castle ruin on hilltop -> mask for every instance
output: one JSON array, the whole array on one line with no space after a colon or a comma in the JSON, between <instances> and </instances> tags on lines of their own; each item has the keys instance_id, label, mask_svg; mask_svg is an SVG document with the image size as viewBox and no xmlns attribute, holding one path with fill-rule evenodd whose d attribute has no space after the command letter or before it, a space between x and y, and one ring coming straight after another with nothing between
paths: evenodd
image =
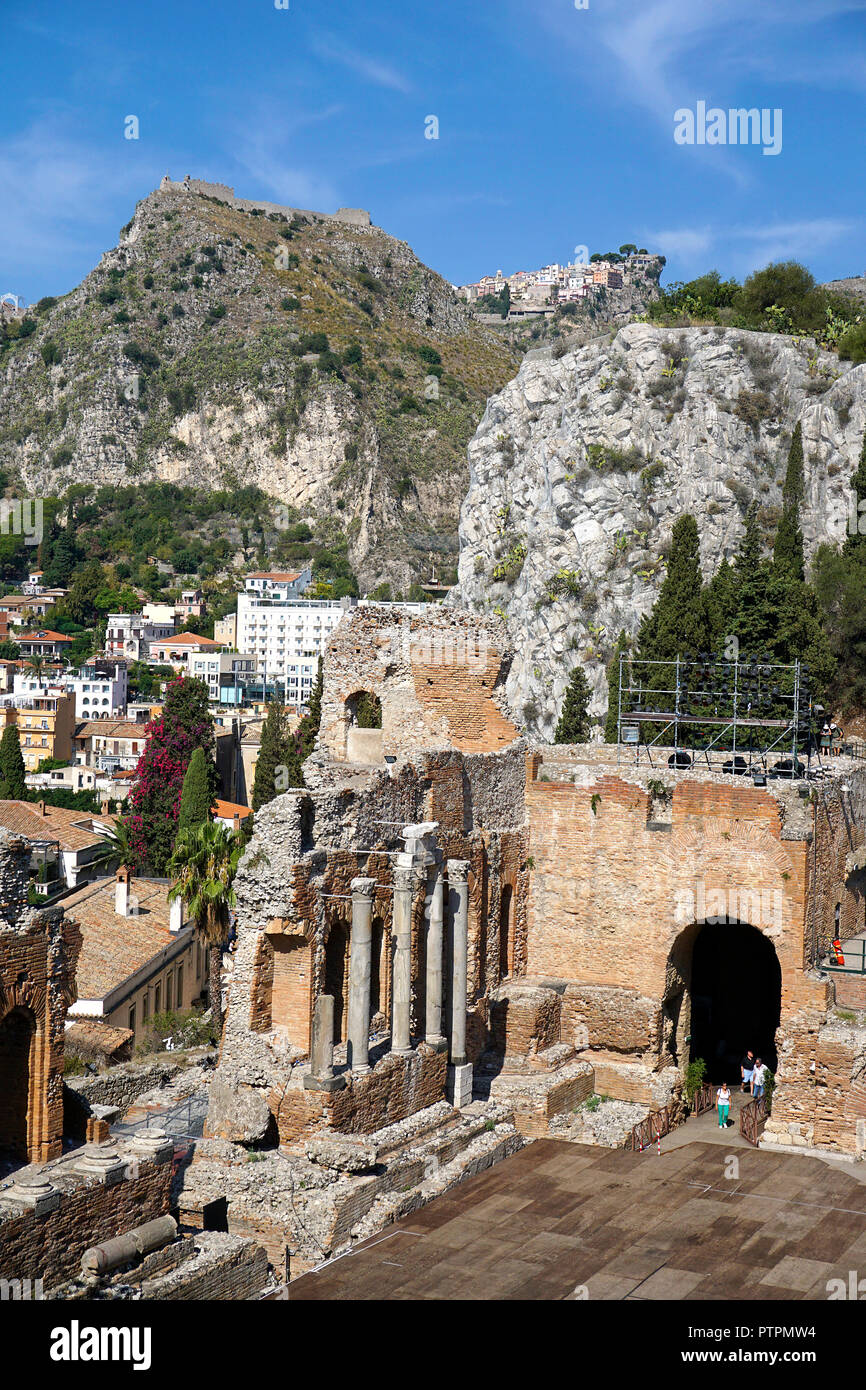
<instances>
[{"instance_id":1,"label":"castle ruin on hilltop","mask_svg":"<svg viewBox=\"0 0 866 1390\"><path fill-rule=\"evenodd\" d=\"M192 178L188 175L181 181L173 181L167 173L160 181L159 192L175 192L196 194L216 199L240 211L282 215L287 217L302 216L346 223L358 227L368 227L372 226L369 212L363 209L341 208L332 214L290 207L263 200L254 200L236 197L232 187L221 183L214 183Z\"/></svg>"}]
</instances>

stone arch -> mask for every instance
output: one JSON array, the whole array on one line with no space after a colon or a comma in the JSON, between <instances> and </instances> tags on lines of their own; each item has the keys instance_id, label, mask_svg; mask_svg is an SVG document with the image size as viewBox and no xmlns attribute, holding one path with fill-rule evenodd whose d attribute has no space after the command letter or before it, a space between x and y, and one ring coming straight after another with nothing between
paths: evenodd
<instances>
[{"instance_id":1,"label":"stone arch","mask_svg":"<svg viewBox=\"0 0 866 1390\"><path fill-rule=\"evenodd\" d=\"M383 760L383 721L381 700L374 692L366 689L357 689L344 700L343 713L345 740L345 757L347 761L368 764L380 764Z\"/></svg>"},{"instance_id":2,"label":"stone arch","mask_svg":"<svg viewBox=\"0 0 866 1390\"><path fill-rule=\"evenodd\" d=\"M711 917L688 922L673 940L668 958L661 1021L661 1049L675 1065L683 1066L701 1056L707 1064L708 1080L736 1082L739 1077L739 1060L746 1047L751 1047L775 1070L777 1059L776 1046L781 1017L782 991L782 965L770 935L752 922Z\"/></svg>"},{"instance_id":3,"label":"stone arch","mask_svg":"<svg viewBox=\"0 0 866 1390\"><path fill-rule=\"evenodd\" d=\"M24 1160L29 1159L31 1146L30 1138L34 1120L32 1091L36 1077L35 1057L37 1042L37 1022L31 1010L20 1005L9 1009L0 1022L0 1075L2 1082L0 1089L0 1150Z\"/></svg>"}]
</instances>

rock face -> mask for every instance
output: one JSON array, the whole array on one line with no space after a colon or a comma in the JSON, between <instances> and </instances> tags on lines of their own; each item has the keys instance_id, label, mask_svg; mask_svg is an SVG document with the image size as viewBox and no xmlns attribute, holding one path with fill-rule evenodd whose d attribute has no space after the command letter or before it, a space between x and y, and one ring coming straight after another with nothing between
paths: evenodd
<instances>
[{"instance_id":1,"label":"rock face","mask_svg":"<svg viewBox=\"0 0 866 1390\"><path fill-rule=\"evenodd\" d=\"M0 460L28 495L60 495L72 482L96 487L156 480L211 489L256 486L305 520L324 523L348 540L350 562L366 588L388 578L400 587L457 558L456 519L466 484L465 448L491 391L499 389L518 365L514 351L473 319L445 281L418 261L407 244L368 224L307 213L268 211L170 183L141 201L115 246L77 288L62 298L42 300L28 312L20 337L8 346L0 340Z\"/></svg>"},{"instance_id":2,"label":"rock face","mask_svg":"<svg viewBox=\"0 0 866 1390\"><path fill-rule=\"evenodd\" d=\"M794 426L801 421L805 461L804 539L809 557L821 541L844 538L852 475L866 428L866 365L851 367L806 339L720 328L675 329L631 323L605 344L593 343L566 355L532 354L503 392L492 398L469 449L470 486L461 511L459 585L449 600L479 611L493 610L506 621L515 653L505 692L530 729L546 739L552 736L571 669L582 661L593 689L592 713L604 713L607 696L605 665L621 628L633 635L658 595L673 523L687 511L697 517L705 578L737 547L749 501L755 497L768 540L778 519L788 448Z\"/></svg>"}]
</instances>

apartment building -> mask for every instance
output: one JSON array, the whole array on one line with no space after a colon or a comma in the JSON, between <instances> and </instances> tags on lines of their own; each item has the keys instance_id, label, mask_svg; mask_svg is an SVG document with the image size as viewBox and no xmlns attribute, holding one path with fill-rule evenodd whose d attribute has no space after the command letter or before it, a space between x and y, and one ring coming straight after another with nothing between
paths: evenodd
<instances>
[{"instance_id":1,"label":"apartment building","mask_svg":"<svg viewBox=\"0 0 866 1390\"><path fill-rule=\"evenodd\" d=\"M6 723L13 722L17 724L25 772L34 772L45 758L49 758L66 763L72 760L75 719L75 698L68 691L55 689L31 695L6 697Z\"/></svg>"},{"instance_id":2,"label":"apartment building","mask_svg":"<svg viewBox=\"0 0 866 1390\"><path fill-rule=\"evenodd\" d=\"M255 684L256 660L251 655L216 650L191 654L188 660L188 675L201 680L208 686L209 699L214 703L245 704L244 693Z\"/></svg>"},{"instance_id":3,"label":"apartment building","mask_svg":"<svg viewBox=\"0 0 866 1390\"><path fill-rule=\"evenodd\" d=\"M75 642L72 637L46 629L16 633L11 634L13 640L18 643L22 657L33 656L58 659L63 658L64 652Z\"/></svg>"},{"instance_id":4,"label":"apartment building","mask_svg":"<svg viewBox=\"0 0 866 1390\"><path fill-rule=\"evenodd\" d=\"M237 646L255 659L264 678L277 678L283 682L286 704L305 704L315 680L319 657L323 653L328 639L347 609L349 600L314 600L283 598L247 590L238 596L237 625Z\"/></svg>"},{"instance_id":5,"label":"apartment building","mask_svg":"<svg viewBox=\"0 0 866 1390\"><path fill-rule=\"evenodd\" d=\"M73 751L76 765L95 769L109 773L134 770L145 749L147 738L145 725L124 720L95 719L77 723L73 735Z\"/></svg>"},{"instance_id":6,"label":"apartment building","mask_svg":"<svg viewBox=\"0 0 866 1390\"><path fill-rule=\"evenodd\" d=\"M161 621L150 620L142 613L109 613L107 621L105 649L107 655L122 657L136 661L148 661L151 644L171 637L175 631L174 615Z\"/></svg>"},{"instance_id":7,"label":"apartment building","mask_svg":"<svg viewBox=\"0 0 866 1390\"><path fill-rule=\"evenodd\" d=\"M128 667L125 661L99 658L85 664L79 671L55 672L47 679L45 675L37 676L26 667L15 674L13 687L15 695L29 698L44 692L46 688L55 693L65 691L74 695L76 719L100 718L121 718L125 715L128 692Z\"/></svg>"},{"instance_id":8,"label":"apartment building","mask_svg":"<svg viewBox=\"0 0 866 1390\"><path fill-rule=\"evenodd\" d=\"M174 636L151 642L148 663L155 665L171 665L178 671L187 671L191 669L190 665L191 659L204 653L216 654L221 650L221 644L214 640L191 633L181 633Z\"/></svg>"},{"instance_id":9,"label":"apartment building","mask_svg":"<svg viewBox=\"0 0 866 1390\"><path fill-rule=\"evenodd\" d=\"M245 592L259 596L276 598L285 600L299 598L312 581L312 571L310 566L298 571L274 572L252 572L245 577Z\"/></svg>"}]
</instances>

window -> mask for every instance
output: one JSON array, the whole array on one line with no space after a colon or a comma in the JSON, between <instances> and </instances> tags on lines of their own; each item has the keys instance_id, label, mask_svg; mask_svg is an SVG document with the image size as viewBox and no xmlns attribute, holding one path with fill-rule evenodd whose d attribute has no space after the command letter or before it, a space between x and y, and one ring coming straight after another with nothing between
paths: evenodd
<instances>
[{"instance_id":1,"label":"window","mask_svg":"<svg viewBox=\"0 0 866 1390\"><path fill-rule=\"evenodd\" d=\"M171 974L167 974L165 982L165 1007L166 1011L170 1011L172 1007L172 978Z\"/></svg>"},{"instance_id":2,"label":"window","mask_svg":"<svg viewBox=\"0 0 866 1390\"><path fill-rule=\"evenodd\" d=\"M136 1023L136 1014L135 1005L129 1008L128 1019L128 1028L135 1033Z\"/></svg>"},{"instance_id":3,"label":"window","mask_svg":"<svg viewBox=\"0 0 866 1390\"><path fill-rule=\"evenodd\" d=\"M146 1022L149 1016L149 996L146 990L142 996L142 1017L144 1022Z\"/></svg>"},{"instance_id":4,"label":"window","mask_svg":"<svg viewBox=\"0 0 866 1390\"><path fill-rule=\"evenodd\" d=\"M158 982L154 987L154 1012L158 1014L161 1012L161 986Z\"/></svg>"},{"instance_id":5,"label":"window","mask_svg":"<svg viewBox=\"0 0 866 1390\"><path fill-rule=\"evenodd\" d=\"M183 1006L183 964L177 966L176 983L176 1007L179 1011Z\"/></svg>"}]
</instances>

